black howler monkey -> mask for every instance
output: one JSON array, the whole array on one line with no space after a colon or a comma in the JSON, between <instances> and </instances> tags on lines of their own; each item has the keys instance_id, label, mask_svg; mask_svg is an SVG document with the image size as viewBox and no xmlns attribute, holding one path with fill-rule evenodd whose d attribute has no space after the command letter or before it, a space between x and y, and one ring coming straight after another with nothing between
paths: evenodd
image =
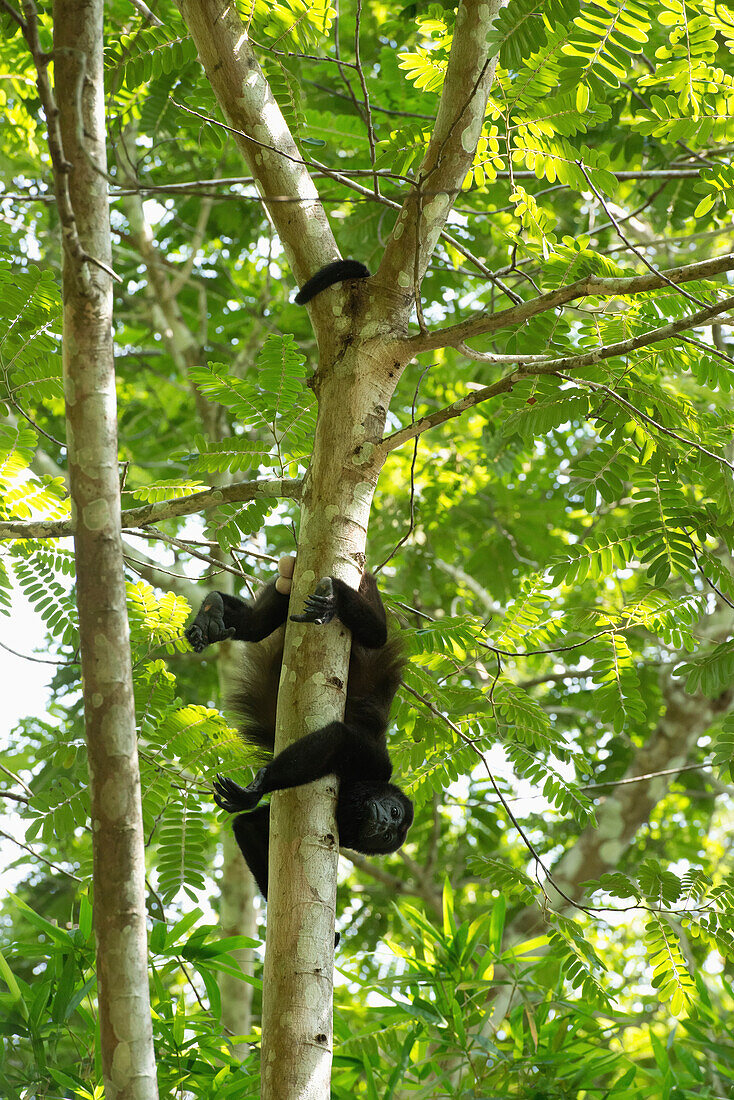
<instances>
[{"instance_id":1,"label":"black howler monkey","mask_svg":"<svg viewBox=\"0 0 734 1100\"><path fill-rule=\"evenodd\" d=\"M332 722L292 743L262 768L246 788L220 775L214 785L217 805L229 812L251 811L235 818L234 835L264 897L268 895L269 805L255 808L266 793L304 784L334 772L340 780L337 813L340 844L366 854L392 853L403 844L413 819L413 805L400 788L390 783L392 767L386 744L390 705L399 684L404 661L397 641L388 639L385 612L373 575L364 573L358 592L334 577L323 578L307 601L304 614L290 616L297 622L324 624L336 616L353 633L344 720ZM209 592L192 624L184 633L197 653L209 645L229 637L249 643L246 651L242 679L230 703L243 719L241 734L245 740L273 753L276 705L282 663L284 626L288 611L293 559L285 556L279 563L279 576L268 584L251 603L225 593Z\"/></svg>"},{"instance_id":2,"label":"black howler monkey","mask_svg":"<svg viewBox=\"0 0 734 1100\"><path fill-rule=\"evenodd\" d=\"M339 282L349 279L359 279L371 277L367 267L359 261L339 259L324 266L306 282L296 295L294 300L296 304L303 305L327 288Z\"/></svg>"}]
</instances>

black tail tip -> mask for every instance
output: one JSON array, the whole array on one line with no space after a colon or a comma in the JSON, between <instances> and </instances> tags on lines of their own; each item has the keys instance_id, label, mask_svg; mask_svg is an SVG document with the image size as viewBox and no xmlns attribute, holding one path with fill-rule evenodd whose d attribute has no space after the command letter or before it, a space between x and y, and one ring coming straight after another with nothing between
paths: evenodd
<instances>
[{"instance_id":1,"label":"black tail tip","mask_svg":"<svg viewBox=\"0 0 734 1100\"><path fill-rule=\"evenodd\" d=\"M360 279L370 277L370 271L365 265L355 260L347 259L333 261L322 268L303 285L295 297L295 304L303 305L307 303L324 290L337 283L349 279Z\"/></svg>"}]
</instances>

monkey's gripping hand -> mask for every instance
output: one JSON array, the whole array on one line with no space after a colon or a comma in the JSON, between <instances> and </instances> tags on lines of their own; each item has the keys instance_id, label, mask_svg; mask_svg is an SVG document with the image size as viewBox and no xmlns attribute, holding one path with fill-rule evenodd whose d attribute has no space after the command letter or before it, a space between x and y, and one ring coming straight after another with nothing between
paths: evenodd
<instances>
[{"instance_id":1,"label":"monkey's gripping hand","mask_svg":"<svg viewBox=\"0 0 734 1100\"><path fill-rule=\"evenodd\" d=\"M186 638L196 652L200 652L209 645L233 637L235 633L235 627L228 628L225 626L224 613L224 602L221 595L217 591L212 591L205 597L193 623L184 632Z\"/></svg>"},{"instance_id":2,"label":"monkey's gripping hand","mask_svg":"<svg viewBox=\"0 0 734 1100\"><path fill-rule=\"evenodd\" d=\"M230 813L253 810L265 793L263 781L266 769L262 768L256 775L253 782L246 787L241 786L228 777L218 773L213 784L214 790L214 801L221 808Z\"/></svg>"},{"instance_id":3,"label":"monkey's gripping hand","mask_svg":"<svg viewBox=\"0 0 734 1100\"><path fill-rule=\"evenodd\" d=\"M317 624L322 625L330 622L337 613L337 602L333 583L331 577L324 577L319 582L315 589L314 593L306 597L304 614L290 616L292 621Z\"/></svg>"}]
</instances>

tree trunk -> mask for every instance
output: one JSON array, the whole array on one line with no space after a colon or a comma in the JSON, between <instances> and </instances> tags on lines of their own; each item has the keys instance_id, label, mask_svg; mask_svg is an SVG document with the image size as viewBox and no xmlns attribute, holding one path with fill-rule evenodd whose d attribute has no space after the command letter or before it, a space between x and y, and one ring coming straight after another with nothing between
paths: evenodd
<instances>
[{"instance_id":1,"label":"tree trunk","mask_svg":"<svg viewBox=\"0 0 734 1100\"><path fill-rule=\"evenodd\" d=\"M308 308L319 346L319 366L314 385L319 404L314 451L303 489L298 551L291 601L297 608L322 576L333 575L356 588L365 564L365 543L372 497L386 451L379 447L392 394L410 353L403 345L410 309L435 242L472 161L495 64L487 58L486 31L503 0L481 5L465 0L460 5L436 131L427 150L417 192L410 188L378 272L368 285L342 287L313 299ZM333 776L291 791L276 792L272 801L267 945L264 974L262 1076L262 1100L328 1100L330 1093L334 913L338 843L334 814L338 786ZM213 0L177 0L213 89L261 193L299 284L338 253L317 192L249 43L248 30L235 7ZM309 732L343 716L350 643L348 632L336 622L325 627L287 623L275 747L277 751ZM298 202L270 202L267 197L284 195Z\"/></svg>"},{"instance_id":2,"label":"tree trunk","mask_svg":"<svg viewBox=\"0 0 734 1100\"><path fill-rule=\"evenodd\" d=\"M335 894L338 839L334 817L338 783L332 775L314 784L275 794L272 804L267 946L264 971L262 1081L262 1100L324 1100L328 1097L332 1055L332 990ZM317 381L319 410L314 451L304 490L298 552L291 603L298 608L322 575L334 575L356 588L363 570L367 523L379 466L359 465L354 459L368 441L380 437L393 386L386 363L360 347L321 360ZM313 729L342 718L350 647L348 632L339 623L326 628L288 622L279 700L276 752Z\"/></svg>"},{"instance_id":3,"label":"tree trunk","mask_svg":"<svg viewBox=\"0 0 734 1100\"><path fill-rule=\"evenodd\" d=\"M223 835L223 864L220 882L220 925L223 937L243 935L255 938L256 920L254 905L257 889L254 879L234 838L231 828L225 828ZM223 972L219 977L222 1011L222 1023L229 1036L248 1034L251 1029L253 988L250 983ZM232 682L242 657L231 642L219 646L217 657L221 697L225 697L227 685ZM243 948L232 953L245 973L253 975L253 949ZM234 1044L234 1050L241 1059L250 1051L247 1043ZM232 587L227 583L227 591Z\"/></svg>"},{"instance_id":4,"label":"tree trunk","mask_svg":"<svg viewBox=\"0 0 734 1100\"><path fill-rule=\"evenodd\" d=\"M230 830L226 830L223 836L223 865L220 883L220 926L223 937L243 935L254 938L256 930L254 903L257 890L256 885ZM251 1031L253 988L250 983L223 972L219 978L222 1009L222 1023L228 1036L246 1035ZM232 952L233 957L238 961L244 973L252 975L253 965L253 950L248 947ZM245 1043L235 1043L232 1048L241 1059L249 1052L249 1045Z\"/></svg>"},{"instance_id":5,"label":"tree trunk","mask_svg":"<svg viewBox=\"0 0 734 1100\"><path fill-rule=\"evenodd\" d=\"M64 158L55 180L58 191L67 172L74 218L63 225L63 358L70 482L75 528L76 569L86 734L89 762L94 868L94 904L102 1068L107 1100L155 1100L157 1094L147 967L144 843L121 537L114 365L113 360L111 279L100 263L109 269L111 254L107 196L104 116L102 0L57 0L54 6L55 81ZM80 249L69 246L75 235Z\"/></svg>"}]
</instances>

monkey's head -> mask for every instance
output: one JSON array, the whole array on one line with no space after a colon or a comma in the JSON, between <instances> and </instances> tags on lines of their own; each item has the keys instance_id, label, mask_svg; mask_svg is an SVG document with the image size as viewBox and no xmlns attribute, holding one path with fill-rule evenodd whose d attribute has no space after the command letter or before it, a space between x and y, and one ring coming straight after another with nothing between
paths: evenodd
<instances>
[{"instance_id":1,"label":"monkey's head","mask_svg":"<svg viewBox=\"0 0 734 1100\"><path fill-rule=\"evenodd\" d=\"M402 846L415 816L412 803L399 787L387 782L375 781L365 781L352 783L342 782L340 789L337 816L340 844L365 854L380 854L394 852Z\"/></svg>"}]
</instances>

